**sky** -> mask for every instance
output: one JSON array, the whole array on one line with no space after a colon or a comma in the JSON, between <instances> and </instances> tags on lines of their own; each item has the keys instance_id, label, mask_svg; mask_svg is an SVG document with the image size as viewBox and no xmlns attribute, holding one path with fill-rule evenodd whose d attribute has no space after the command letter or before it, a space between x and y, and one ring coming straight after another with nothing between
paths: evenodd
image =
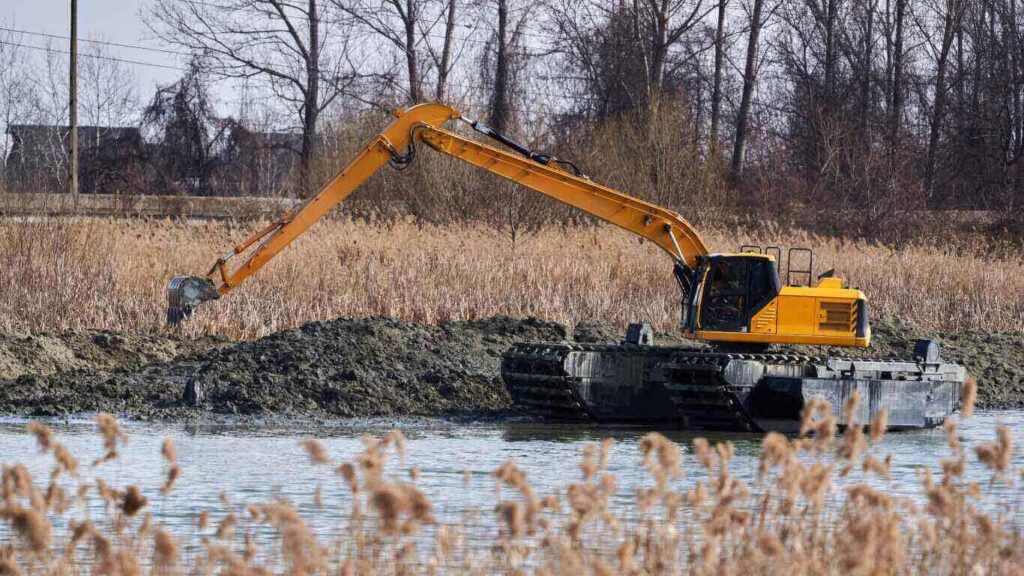
<instances>
[{"instance_id":1,"label":"sky","mask_svg":"<svg viewBox=\"0 0 1024 576\"><path fill-rule=\"evenodd\" d=\"M79 37L83 39L95 39L111 42L160 48L167 48L149 33L140 15L148 6L148 0L79 0ZM6 27L67 37L70 32L70 0L0 0L0 21ZM151 94L157 84L165 84L175 80L180 72L140 65L132 65L141 94ZM112 46L105 46L105 52L121 59L175 66L181 66L174 55ZM44 46L50 41L66 50L66 41L24 34L21 41L25 45ZM86 42L80 45L80 54L88 54L91 47Z\"/></svg>"}]
</instances>

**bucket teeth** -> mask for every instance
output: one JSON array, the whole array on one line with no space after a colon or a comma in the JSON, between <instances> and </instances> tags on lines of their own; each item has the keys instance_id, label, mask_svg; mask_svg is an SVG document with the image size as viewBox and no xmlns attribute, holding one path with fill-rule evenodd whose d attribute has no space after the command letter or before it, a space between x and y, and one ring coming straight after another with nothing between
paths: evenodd
<instances>
[{"instance_id":1,"label":"bucket teeth","mask_svg":"<svg viewBox=\"0 0 1024 576\"><path fill-rule=\"evenodd\" d=\"M209 279L191 276L177 276L171 280L166 289L167 303L167 324L176 325L189 318L196 307L208 300L218 299L219 295L213 284Z\"/></svg>"}]
</instances>

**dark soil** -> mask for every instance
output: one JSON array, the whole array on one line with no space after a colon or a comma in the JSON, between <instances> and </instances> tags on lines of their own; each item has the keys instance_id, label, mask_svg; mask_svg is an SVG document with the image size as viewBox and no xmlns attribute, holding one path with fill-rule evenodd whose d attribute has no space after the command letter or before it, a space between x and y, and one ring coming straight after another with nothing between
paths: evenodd
<instances>
[{"instance_id":1,"label":"dark soil","mask_svg":"<svg viewBox=\"0 0 1024 576\"><path fill-rule=\"evenodd\" d=\"M229 342L213 338L201 338L192 340L154 336L136 336L107 331L90 331L32 335L18 334L0 334L0 381L15 379L23 375L46 375L80 369L96 370L139 369L148 364L168 361L184 355L205 352Z\"/></svg>"},{"instance_id":2,"label":"dark soil","mask_svg":"<svg viewBox=\"0 0 1024 576\"><path fill-rule=\"evenodd\" d=\"M467 414L472 416L507 411L512 404L499 376L501 354L516 341L566 340L566 328L557 324L531 319L490 318L486 320L445 323L437 326L407 323L391 319L344 319L312 323L257 340L216 346L207 343L203 352L171 340L162 349L149 339L137 341L127 336L107 341L115 350L103 356L88 348L85 359L67 353L67 370L53 370L48 361L38 373L30 370L11 371L18 377L0 382L0 413L48 416L84 412L105 411L141 418L187 419L207 414L333 417ZM39 337L39 342L23 341L20 348L35 349L52 340L78 341L78 334ZM149 363L138 350L166 350L168 357L151 354ZM100 359L95 368L86 368L92 356ZM124 359L123 366L115 366L114 357Z\"/></svg>"},{"instance_id":3,"label":"dark soil","mask_svg":"<svg viewBox=\"0 0 1024 576\"><path fill-rule=\"evenodd\" d=\"M508 413L512 404L499 376L500 355L515 342L567 340L567 328L544 320L499 318L428 325L376 318L316 322L254 341L228 342L212 339L185 340L154 336L142 337L97 331L35 336L0 336L0 413L39 416L105 411L142 419L188 419L227 416L338 418L359 416L464 415L476 417ZM876 320L872 350L834 352L878 357L909 357L917 337L941 339L943 359L964 364L979 381L979 406L986 408L1024 405L1024 334L931 334L904 323ZM572 330L572 339L583 342L618 342L620 331L598 322L587 322ZM659 335L659 344L680 344L678 336Z\"/></svg>"}]
</instances>

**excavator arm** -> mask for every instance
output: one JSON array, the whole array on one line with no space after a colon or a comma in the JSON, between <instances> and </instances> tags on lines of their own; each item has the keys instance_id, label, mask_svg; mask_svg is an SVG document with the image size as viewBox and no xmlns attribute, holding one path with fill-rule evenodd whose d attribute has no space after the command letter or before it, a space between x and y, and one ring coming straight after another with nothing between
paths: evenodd
<instances>
[{"instance_id":1,"label":"excavator arm","mask_svg":"<svg viewBox=\"0 0 1024 576\"><path fill-rule=\"evenodd\" d=\"M708 250L693 227L677 213L592 182L576 170L566 169L572 164L533 152L476 122L471 123L474 129L518 151L521 156L479 142L441 128L451 120L464 120L456 109L439 104L422 104L396 113L397 118L379 135L317 195L305 201L262 230L251 236L216 261L205 277L181 276L174 278L168 286L168 322L174 324L186 319L198 305L226 294L259 270L287 246L386 164L408 165L414 158L418 142L553 198L652 241L663 249L681 266L694 270L698 258L707 254ZM247 252L257 243L261 243L239 266L230 269L228 261Z\"/></svg>"}]
</instances>

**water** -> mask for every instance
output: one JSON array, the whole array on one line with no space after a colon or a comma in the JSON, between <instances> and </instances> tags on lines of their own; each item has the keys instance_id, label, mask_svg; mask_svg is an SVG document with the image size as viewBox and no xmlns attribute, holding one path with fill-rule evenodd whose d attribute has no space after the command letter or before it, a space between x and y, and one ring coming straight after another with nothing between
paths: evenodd
<instances>
[{"instance_id":1,"label":"water","mask_svg":"<svg viewBox=\"0 0 1024 576\"><path fill-rule=\"evenodd\" d=\"M330 425L275 427L126 423L125 428L131 438L118 459L93 469L88 465L103 453L101 442L90 419L53 423L58 436L80 460L85 475L97 475L119 486L138 484L149 498L157 522L188 534L201 510L221 511L220 493L227 492L235 503L257 503L285 497L298 507L308 522L327 536L343 524L350 495L331 468L312 465L298 443L302 438L319 437L337 460L349 460L362 450L361 434L381 435L392 427L400 427L408 438L404 469L395 461L390 472L406 477L408 467L419 466L419 485L434 504L437 517L454 521L473 508L480 508L482 522L488 522L495 502L492 479L487 475L509 458L516 460L540 495L563 491L568 484L580 480L580 458L584 445L610 436L616 440L609 469L618 476L619 490L615 505L630 509L635 488L653 483L640 466L638 444L646 429L508 422L465 423L440 420L388 421L346 421ZM893 454L892 483L869 477L871 483L914 498L920 498L919 467L930 467L938 473L938 461L950 454L943 429L889 433L871 449L879 456ZM960 423L959 437L968 447L994 439L996 424L1010 426L1016 449L1013 465L1024 470L1024 411L982 412ZM0 421L0 463L25 463L36 477L44 477L52 468L52 456L40 454L34 438L24 431L24 421ZM990 473L977 462L971 449L966 477L985 486L988 499L983 506L1004 511L1013 522L1022 523L1024 481L1018 479L1014 488L1000 482L989 486ZM712 440L731 440L737 449L730 469L752 485L756 478L761 436L732 434L708 437ZM183 472L173 494L164 499L157 494L167 471L159 453L164 436L175 439ZM691 452L693 435L675 432L665 434ZM683 465L691 479L703 475L692 456ZM313 506L313 494L319 485L328 505L323 511ZM859 470L842 483L865 481ZM474 473L469 488L464 485L465 470ZM0 527L0 540L10 537Z\"/></svg>"}]
</instances>

